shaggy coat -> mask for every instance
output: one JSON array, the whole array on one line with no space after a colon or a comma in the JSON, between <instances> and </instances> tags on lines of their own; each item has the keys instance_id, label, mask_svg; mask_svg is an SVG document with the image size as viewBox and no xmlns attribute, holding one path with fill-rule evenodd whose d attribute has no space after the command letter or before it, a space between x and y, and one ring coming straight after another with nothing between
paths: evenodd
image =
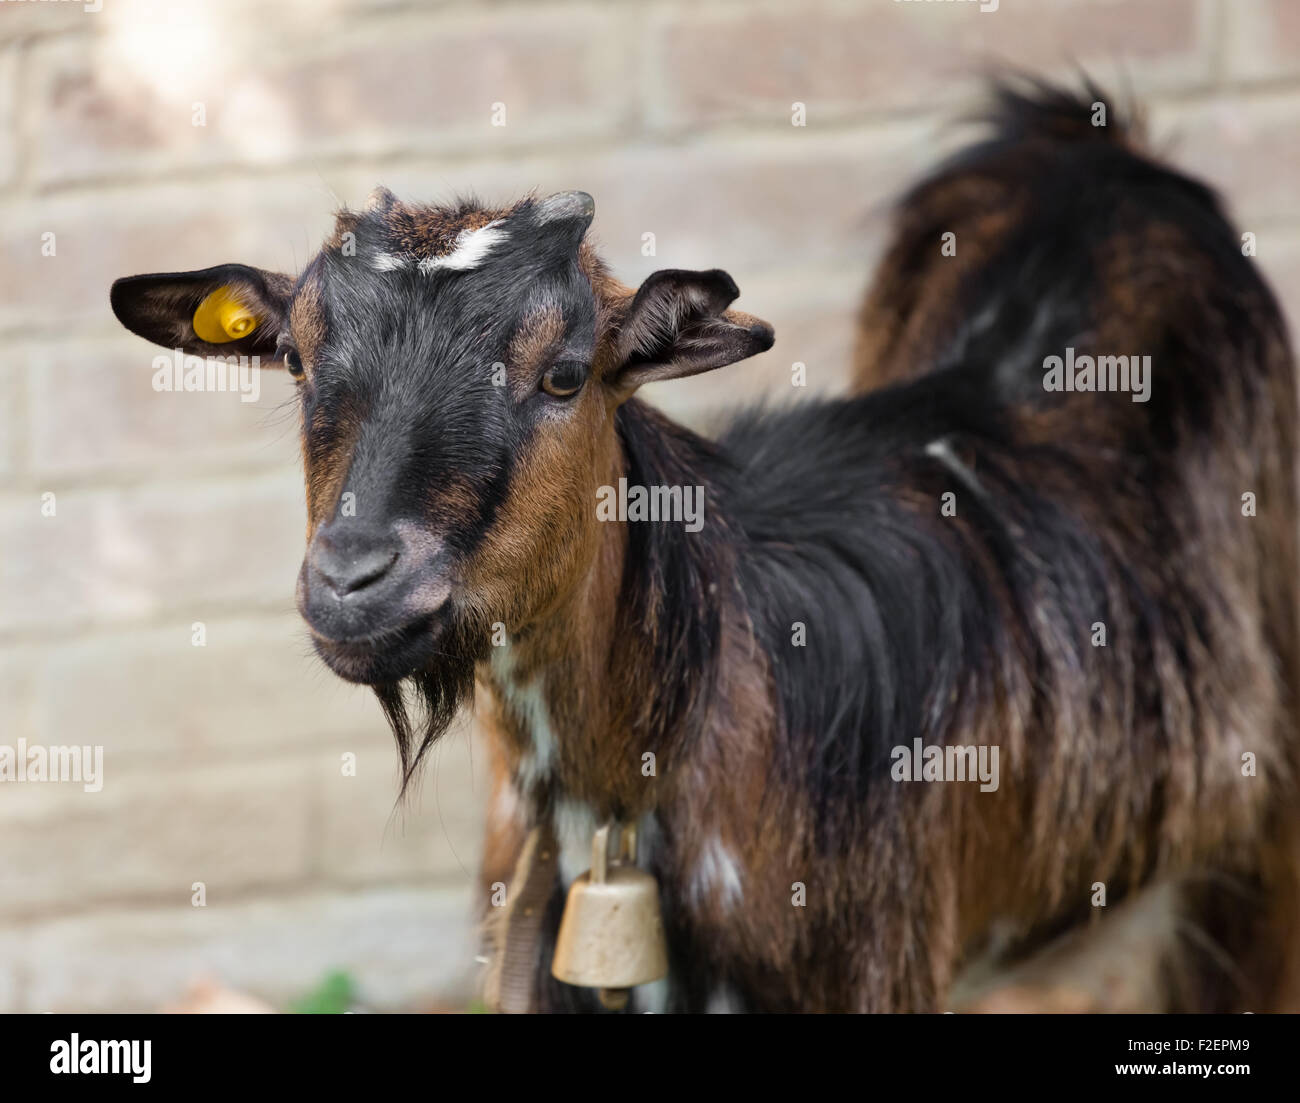
<instances>
[{"instance_id":1,"label":"shaggy coat","mask_svg":"<svg viewBox=\"0 0 1300 1103\"><path fill-rule=\"evenodd\" d=\"M698 537L658 524L629 525L597 683L583 687L552 657L558 715L580 715L584 691L626 703L607 729L559 746L549 789L532 815L554 814L580 850L589 819L574 833L572 803L647 817L675 963L659 1008L941 1010L962 967L988 954L1002 967L1095 916L1098 883L1110 907L1155 882L1176 881L1174 941L1141 967L1171 974L1153 1009L1295 1006L1294 849L1288 849L1296 790L1297 591L1294 367L1280 310L1209 190L1140 154L1125 127L1093 128L1090 104L1045 90L1031 97L1003 90L992 139L968 150L904 197L895 236L863 311L856 368L862 396L744 413L713 442L682 430L633 399L618 411L619 440L630 485L705 485L710 520ZM998 745L1002 774L996 793L973 784L894 782L891 750L924 745ZM1149 400L1121 393L1045 391L1044 359L1066 352L1152 358ZM653 788L605 780L653 750L663 772ZM537 964L544 1007L581 1007L581 994L548 978L546 953ZM529 746L529 724L506 703L498 718L512 760ZM956 233L956 257L941 254L944 232ZM578 620L558 637L576 640L588 631ZM1087 985L1068 970L1048 985ZM1069 1006L1105 1008L1105 994Z\"/></svg>"},{"instance_id":2,"label":"shaggy coat","mask_svg":"<svg viewBox=\"0 0 1300 1103\"><path fill-rule=\"evenodd\" d=\"M563 850L541 885L510 885L541 917L528 1004L544 1010L595 1009L593 994L550 978L551 949L568 883L585 868L592 830L610 818L638 822L643 861L660 882L671 967L668 979L636 991L632 1009L925 1011L996 1004L997 976L1012 977L1028 1006L1251 1009L1296 1005L1298 681L1294 366L1279 308L1210 191L1148 157L1125 125L1093 126L1095 100L1037 88L999 91L989 137L946 164L901 200L894 237L862 312L854 395L742 412L712 441L676 425L632 395L642 383L720 368L771 346L771 327L729 307L739 292L725 272L658 271L635 291L613 280L584 236L595 207L579 192L504 208L408 206L381 189L365 211L340 214L337 233L296 279L239 265L118 280L112 306L128 328L160 344L283 361L299 385L310 528L297 599L320 655L339 676L374 687L396 733L406 781L476 687L495 760L483 883L509 882L526 835L544 825ZM619 484L703 493L703 526L598 517L597 503ZM191 322L218 289L257 319L252 331L208 344ZM954 765L997 762L996 778L938 781L903 768L929 751ZM1122 994L1089 985L1109 941L1131 948L1120 972L1144 975Z\"/></svg>"}]
</instances>

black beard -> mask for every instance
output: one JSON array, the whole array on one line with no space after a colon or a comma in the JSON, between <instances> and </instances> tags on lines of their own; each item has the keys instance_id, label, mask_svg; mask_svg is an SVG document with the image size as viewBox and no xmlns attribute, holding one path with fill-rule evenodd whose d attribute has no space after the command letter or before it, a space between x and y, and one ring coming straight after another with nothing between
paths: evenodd
<instances>
[{"instance_id":1,"label":"black beard","mask_svg":"<svg viewBox=\"0 0 1300 1103\"><path fill-rule=\"evenodd\" d=\"M405 678L372 686L393 732L399 756L402 776L398 800L403 799L427 752L446 731L462 708L473 704L476 663L486 657L487 634L469 631L459 625L442 634L437 654L426 667ZM473 647L470 640L483 641L478 647Z\"/></svg>"}]
</instances>

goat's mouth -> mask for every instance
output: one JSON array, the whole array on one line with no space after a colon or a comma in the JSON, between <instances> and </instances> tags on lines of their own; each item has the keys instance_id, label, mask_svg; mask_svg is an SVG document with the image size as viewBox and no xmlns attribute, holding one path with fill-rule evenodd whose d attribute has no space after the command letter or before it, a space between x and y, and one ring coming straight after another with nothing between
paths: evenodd
<instances>
[{"instance_id":1,"label":"goat's mouth","mask_svg":"<svg viewBox=\"0 0 1300 1103\"><path fill-rule=\"evenodd\" d=\"M318 654L334 673L348 681L361 684L376 685L398 681L426 667L437 651L438 642L443 626L438 612L424 614L402 624L391 626L365 636L339 640L323 635L315 629L311 629L312 642Z\"/></svg>"}]
</instances>

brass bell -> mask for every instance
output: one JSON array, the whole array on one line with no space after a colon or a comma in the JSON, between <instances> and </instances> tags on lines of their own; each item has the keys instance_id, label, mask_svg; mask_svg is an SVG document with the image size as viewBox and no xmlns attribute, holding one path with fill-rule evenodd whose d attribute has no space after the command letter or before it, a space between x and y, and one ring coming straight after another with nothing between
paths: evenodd
<instances>
[{"instance_id":1,"label":"brass bell","mask_svg":"<svg viewBox=\"0 0 1300 1103\"><path fill-rule=\"evenodd\" d=\"M551 973L555 978L572 985L599 988L601 1004L614 1011L627 1005L629 988L662 978L667 972L667 953L659 902L658 886L652 875L636 867L636 826L626 823L619 827L619 853L613 861L609 856L612 825L606 825L594 832L591 870L576 879L570 887L557 938Z\"/></svg>"}]
</instances>

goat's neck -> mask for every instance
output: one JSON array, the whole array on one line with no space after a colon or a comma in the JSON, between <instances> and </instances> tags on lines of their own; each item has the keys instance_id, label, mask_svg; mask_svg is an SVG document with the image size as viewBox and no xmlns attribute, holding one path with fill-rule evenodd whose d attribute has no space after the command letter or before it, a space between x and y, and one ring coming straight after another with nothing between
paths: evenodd
<instances>
[{"instance_id":1,"label":"goat's neck","mask_svg":"<svg viewBox=\"0 0 1300 1103\"><path fill-rule=\"evenodd\" d=\"M706 445L640 406L620 414L620 455L611 470L635 485L704 485L706 522L701 532L688 533L680 523L608 521L597 526L597 544L587 573L541 621L494 653L487 674L516 787L535 802L579 800L601 816L636 814L655 806L664 794L664 777L681 771L699 744L720 650L730 555L719 482L714 477Z\"/></svg>"}]
</instances>

